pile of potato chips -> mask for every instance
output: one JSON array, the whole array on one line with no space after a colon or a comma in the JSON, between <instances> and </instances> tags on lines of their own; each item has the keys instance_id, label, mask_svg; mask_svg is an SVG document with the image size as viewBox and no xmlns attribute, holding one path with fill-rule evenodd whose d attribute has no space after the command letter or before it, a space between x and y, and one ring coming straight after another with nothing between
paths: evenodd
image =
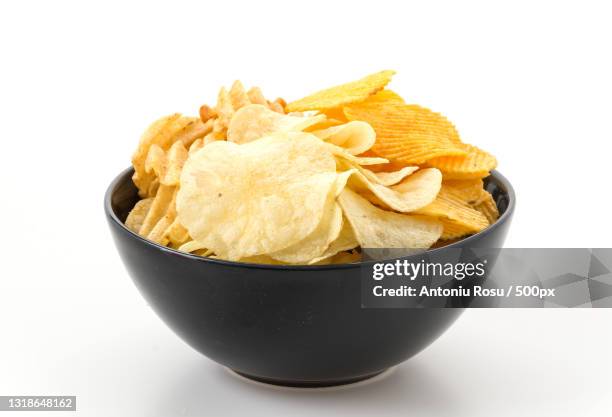
<instances>
[{"instance_id":1,"label":"pile of potato chips","mask_svg":"<svg viewBox=\"0 0 612 417\"><path fill-rule=\"evenodd\" d=\"M257 87L246 91L239 81L228 90L221 88L215 107L201 106L199 118L171 115L154 122L145 132L133 157L134 181L141 198L125 221L129 229L157 243L186 252L233 261L275 264L317 264L354 262L360 260L360 248L387 248L424 249L445 244L480 231L496 221L499 214L493 198L483 187L483 180L496 165L495 157L482 150L462 142L456 129L444 116L414 104L406 104L399 95L385 88L395 72L383 71L357 81L324 90L288 104L281 99L268 101Z\"/></svg>"}]
</instances>

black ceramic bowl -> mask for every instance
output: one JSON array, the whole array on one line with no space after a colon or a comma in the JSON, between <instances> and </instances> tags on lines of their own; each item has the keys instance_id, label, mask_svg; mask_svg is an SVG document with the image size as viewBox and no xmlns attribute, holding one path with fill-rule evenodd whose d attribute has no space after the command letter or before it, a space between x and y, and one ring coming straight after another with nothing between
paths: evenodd
<instances>
[{"instance_id":1,"label":"black ceramic bowl","mask_svg":"<svg viewBox=\"0 0 612 417\"><path fill-rule=\"evenodd\" d=\"M133 169L126 169L111 183L106 193L104 207L113 237L121 258L140 292L166 324L191 346L211 359L252 379L281 385L300 386L325 386L349 383L373 376L408 359L429 345L445 331L464 310L455 308L427 309L361 309L360 264L313 266L290 266L247 264L204 258L176 251L153 243L128 230L122 223L138 198L136 189L131 180ZM492 193L502 215L496 223L480 233L438 250L443 251L450 247L502 247L514 208L515 195L510 184L500 173L494 172L486 180L486 187Z\"/></svg>"}]
</instances>

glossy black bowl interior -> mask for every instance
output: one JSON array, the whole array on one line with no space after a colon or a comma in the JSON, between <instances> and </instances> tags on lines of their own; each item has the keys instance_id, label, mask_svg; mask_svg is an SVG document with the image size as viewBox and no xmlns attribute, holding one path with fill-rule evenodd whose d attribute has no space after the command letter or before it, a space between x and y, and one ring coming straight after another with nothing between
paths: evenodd
<instances>
[{"instance_id":1,"label":"glossy black bowl interior","mask_svg":"<svg viewBox=\"0 0 612 417\"><path fill-rule=\"evenodd\" d=\"M438 309L369 309L361 307L360 265L356 264L309 266L290 266L247 264L205 258L183 253L152 243L128 230L122 223L138 198L136 189L131 180L132 170L127 168L110 184L105 197L105 211L116 246L129 273L141 293L166 324L191 346L211 359L251 378L282 385L303 386L321 386L341 384L367 378L404 361L428 346L454 322L463 310L454 308ZM483 231L447 247L502 247L511 220L515 198L510 183L496 171L486 179L486 188L492 193L502 215L496 223Z\"/></svg>"}]
</instances>

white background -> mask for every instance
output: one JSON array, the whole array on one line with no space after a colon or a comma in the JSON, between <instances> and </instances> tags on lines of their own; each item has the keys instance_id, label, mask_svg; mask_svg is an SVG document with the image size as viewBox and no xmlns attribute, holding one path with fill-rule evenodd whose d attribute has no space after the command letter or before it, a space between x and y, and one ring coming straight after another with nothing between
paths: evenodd
<instances>
[{"instance_id":1,"label":"white background","mask_svg":"<svg viewBox=\"0 0 612 417\"><path fill-rule=\"evenodd\" d=\"M138 294L119 260L103 217L102 200L107 183L126 166L143 128L158 116L177 111L195 114L201 103L213 103L218 88L240 78L247 85L259 85L269 97L298 98L317 89L386 68L398 70L392 87L408 100L443 112L458 125L463 138L497 154L500 171L513 182L519 199L507 247L610 247L612 227L610 181L611 106L610 13L603 2L455 2L353 2L211 2L151 4L64 2L3 2L0 8L0 117L2 121L0 284L0 394L77 394L80 416L300 415L541 416L609 416L612 372L612 310L503 310L469 311L432 346L379 383L337 392L285 392L243 383L185 345L164 326Z\"/></svg>"}]
</instances>

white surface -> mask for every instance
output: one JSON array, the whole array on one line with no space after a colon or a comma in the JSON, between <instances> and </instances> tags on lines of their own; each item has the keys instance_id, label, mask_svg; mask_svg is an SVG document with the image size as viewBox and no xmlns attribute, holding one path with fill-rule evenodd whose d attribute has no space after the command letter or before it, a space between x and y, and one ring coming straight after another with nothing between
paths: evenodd
<instances>
[{"instance_id":1,"label":"white surface","mask_svg":"<svg viewBox=\"0 0 612 417\"><path fill-rule=\"evenodd\" d=\"M379 383L331 393L283 392L243 383L186 346L166 328L139 296L121 265L103 220L102 195L109 181L126 166L143 128L157 116L176 111L195 113L200 103L213 101L218 87L240 77L247 85L258 85L271 97L297 98L318 88L391 67L399 71L392 86L409 100L443 112L456 123L465 139L497 154L501 170L517 188L518 206L507 247L609 247L612 228L609 161L612 136L609 39L612 35L606 3L513 2L504 7L487 2L421 2L419 6L378 0L352 3L349 11L338 2L226 2L137 6L125 3L4 2L0 7L0 113L2 120L2 231L0 276L0 394L77 394L80 416L298 415L543 416L609 416L612 310L502 310L468 311L440 340Z\"/></svg>"}]
</instances>

